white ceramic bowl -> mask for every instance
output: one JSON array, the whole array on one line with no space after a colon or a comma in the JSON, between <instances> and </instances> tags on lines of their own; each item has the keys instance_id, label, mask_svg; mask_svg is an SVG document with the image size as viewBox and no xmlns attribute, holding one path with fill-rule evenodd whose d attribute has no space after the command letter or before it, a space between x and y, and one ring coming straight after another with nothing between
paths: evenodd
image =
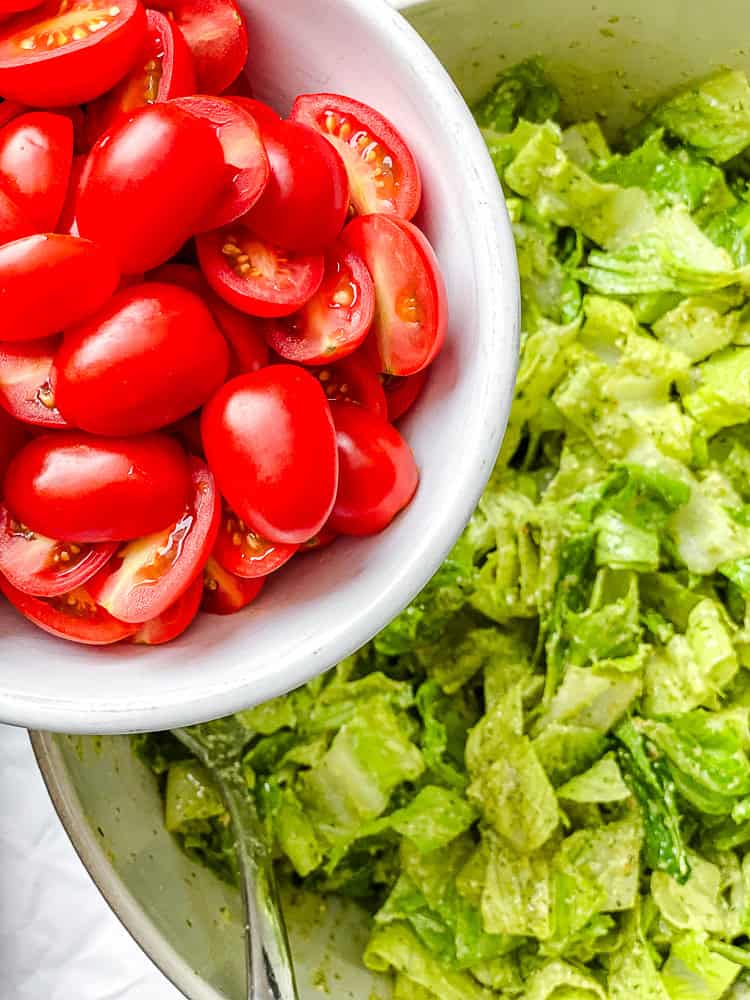
<instances>
[{"instance_id":1,"label":"white ceramic bowl","mask_svg":"<svg viewBox=\"0 0 750 1000\"><path fill-rule=\"evenodd\" d=\"M469 517L494 463L509 408L516 366L518 317L517 276L512 238L496 176L465 103L437 59L407 22L380 0L330 0L312 5L306 0L240 0L248 15L251 44L249 71L258 96L286 112L298 92L340 91L376 106L395 122L415 151L423 171L425 196L419 219L437 251L446 279L450 309L449 336L422 398L403 426L421 469L421 486L413 503L385 533L366 540L341 540L328 550L297 559L270 582L259 601L243 613L226 618L203 616L184 638L164 647L124 646L95 650L46 637L5 605L0 611L0 720L46 730L110 733L166 728L211 719L251 705L296 687L358 648L403 609L433 574Z\"/></svg>"}]
</instances>

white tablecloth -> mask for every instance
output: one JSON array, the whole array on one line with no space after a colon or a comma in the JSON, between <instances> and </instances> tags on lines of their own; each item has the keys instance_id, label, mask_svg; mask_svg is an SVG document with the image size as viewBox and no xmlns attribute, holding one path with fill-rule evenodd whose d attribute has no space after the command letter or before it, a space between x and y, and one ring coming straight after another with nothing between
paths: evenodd
<instances>
[{"instance_id":1,"label":"white tablecloth","mask_svg":"<svg viewBox=\"0 0 750 1000\"><path fill-rule=\"evenodd\" d=\"M173 988L139 949L109 909L82 866L56 816L34 762L26 732L0 725L0 999L5 1000L178 1000L183 995Z\"/></svg>"}]
</instances>

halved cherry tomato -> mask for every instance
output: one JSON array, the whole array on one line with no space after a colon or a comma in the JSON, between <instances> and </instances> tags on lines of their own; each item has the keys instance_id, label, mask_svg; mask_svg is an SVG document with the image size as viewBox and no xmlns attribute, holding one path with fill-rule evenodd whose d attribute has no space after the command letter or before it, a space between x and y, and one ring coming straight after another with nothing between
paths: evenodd
<instances>
[{"instance_id":1,"label":"halved cherry tomato","mask_svg":"<svg viewBox=\"0 0 750 1000\"><path fill-rule=\"evenodd\" d=\"M5 502L16 520L38 533L70 542L103 542L128 540L157 531L174 522L184 508L191 487L187 456L175 440L165 435L155 434L126 438L102 438L71 431L39 436L23 447L11 462L5 477Z\"/></svg>"},{"instance_id":2,"label":"halved cherry tomato","mask_svg":"<svg viewBox=\"0 0 750 1000\"><path fill-rule=\"evenodd\" d=\"M319 289L299 312L266 325L266 337L270 347L287 360L310 365L324 364L335 361L354 352L367 336L374 317L374 289L372 279L361 257L342 245L336 245L327 252L324 277Z\"/></svg>"},{"instance_id":3,"label":"halved cherry tomato","mask_svg":"<svg viewBox=\"0 0 750 1000\"><path fill-rule=\"evenodd\" d=\"M132 640L135 644L156 645L164 644L173 640L183 633L192 624L198 613L203 595L204 585L203 577L199 575L183 595L160 615L154 619L140 625Z\"/></svg>"},{"instance_id":4,"label":"halved cherry tomato","mask_svg":"<svg viewBox=\"0 0 750 1000\"><path fill-rule=\"evenodd\" d=\"M122 548L105 570L90 583L91 593L102 606L118 619L138 623L149 621L162 614L187 591L202 569L214 545L221 515L221 505L212 474L204 463L193 457L190 461L193 494L182 514L171 527L131 542Z\"/></svg>"},{"instance_id":5,"label":"halved cherry tomato","mask_svg":"<svg viewBox=\"0 0 750 1000\"><path fill-rule=\"evenodd\" d=\"M84 103L106 92L125 75L137 58L146 34L145 10L137 0L49 0L35 10L19 15L0 25L0 91L5 97L33 106L54 107Z\"/></svg>"},{"instance_id":6,"label":"halved cherry tomato","mask_svg":"<svg viewBox=\"0 0 750 1000\"><path fill-rule=\"evenodd\" d=\"M52 337L41 340L15 343L0 343L0 405L12 416L24 423L47 428L64 428L69 426L56 406L50 379L54 356L61 342L61 337Z\"/></svg>"},{"instance_id":7,"label":"halved cherry tomato","mask_svg":"<svg viewBox=\"0 0 750 1000\"><path fill-rule=\"evenodd\" d=\"M398 375L411 375L426 367L438 353L444 341L447 322L447 297L444 283L434 252L423 234L412 224L395 216L369 215L355 218L347 226L343 236L344 241L362 256L374 280L376 304L373 330L383 372Z\"/></svg>"},{"instance_id":8,"label":"halved cherry tomato","mask_svg":"<svg viewBox=\"0 0 750 1000\"><path fill-rule=\"evenodd\" d=\"M208 124L169 102L140 108L123 117L93 148L83 174L77 205L77 222L81 234L111 248L124 273L139 273L152 269L170 258L193 233L222 189L225 173L223 153L214 131Z\"/></svg>"},{"instance_id":9,"label":"halved cherry tomato","mask_svg":"<svg viewBox=\"0 0 750 1000\"><path fill-rule=\"evenodd\" d=\"M117 287L120 275L115 263L109 252L90 241L73 236L47 233L29 236L0 247L0 288L2 292L2 326L0 333L4 341L37 340L82 321L104 305Z\"/></svg>"},{"instance_id":10,"label":"halved cherry tomato","mask_svg":"<svg viewBox=\"0 0 750 1000\"><path fill-rule=\"evenodd\" d=\"M267 125L273 126L279 123L282 119L280 115L269 105L252 97L252 95L243 96L232 96L233 101L251 114L260 128L262 129Z\"/></svg>"},{"instance_id":11,"label":"halved cherry tomato","mask_svg":"<svg viewBox=\"0 0 750 1000\"><path fill-rule=\"evenodd\" d=\"M208 231L230 223L249 211L258 200L267 184L269 176L269 164L258 126L252 116L235 102L219 97L194 96L177 98L173 103L190 113L207 121L214 129L223 151L226 167L226 176L224 188L202 222L201 229Z\"/></svg>"},{"instance_id":12,"label":"halved cherry tomato","mask_svg":"<svg viewBox=\"0 0 750 1000\"><path fill-rule=\"evenodd\" d=\"M291 314L307 302L320 286L324 272L324 257L295 254L266 243L253 235L238 222L220 230L200 235L195 239L201 268L209 283L221 298L242 312L261 317L277 317Z\"/></svg>"},{"instance_id":13,"label":"halved cherry tomato","mask_svg":"<svg viewBox=\"0 0 750 1000\"><path fill-rule=\"evenodd\" d=\"M244 67L248 57L248 36L244 18L234 0L154 0L153 6L163 11L174 20L183 33L194 57L198 86L202 93L219 94L228 87Z\"/></svg>"},{"instance_id":14,"label":"halved cherry tomato","mask_svg":"<svg viewBox=\"0 0 750 1000\"><path fill-rule=\"evenodd\" d=\"M318 378L329 401L347 402L359 405L385 419L388 415L388 411L385 393L379 377L359 354L353 354L333 364L312 369L312 373Z\"/></svg>"},{"instance_id":15,"label":"halved cherry tomato","mask_svg":"<svg viewBox=\"0 0 750 1000\"><path fill-rule=\"evenodd\" d=\"M73 157L65 200L60 215L56 230L63 234L78 235L76 216L77 198L83 172L86 162L86 155L77 155Z\"/></svg>"},{"instance_id":16,"label":"halved cherry tomato","mask_svg":"<svg viewBox=\"0 0 750 1000\"><path fill-rule=\"evenodd\" d=\"M236 576L227 571L213 558L209 558L203 574L203 598L202 609L209 614L226 615L238 612L255 600L260 593L265 583L265 578L244 579Z\"/></svg>"},{"instance_id":17,"label":"halved cherry tomato","mask_svg":"<svg viewBox=\"0 0 750 1000\"><path fill-rule=\"evenodd\" d=\"M202 435L208 461L216 477L219 489L237 515L254 531L272 542L294 545L304 542L318 532L326 522L334 501L338 475L335 436L328 403L318 381L300 367L289 365L273 365L227 382L204 408L202 420Z\"/></svg>"},{"instance_id":18,"label":"halved cherry tomato","mask_svg":"<svg viewBox=\"0 0 750 1000\"><path fill-rule=\"evenodd\" d=\"M3 481L8 465L16 453L26 442L29 434L22 424L16 421L8 414L0 408L0 500L3 495Z\"/></svg>"},{"instance_id":19,"label":"halved cherry tomato","mask_svg":"<svg viewBox=\"0 0 750 1000\"><path fill-rule=\"evenodd\" d=\"M417 488L419 475L411 450L399 433L386 421L363 408L344 403L331 403L331 410L335 424L340 466L340 475L335 505L329 521L330 528L342 534L353 535L367 535L379 532L410 502Z\"/></svg>"},{"instance_id":20,"label":"halved cherry tomato","mask_svg":"<svg viewBox=\"0 0 750 1000\"><path fill-rule=\"evenodd\" d=\"M68 116L43 112L31 112L17 117L0 131L0 175L6 191L26 215L33 220L41 233L55 231L64 203L72 164L74 138L73 126Z\"/></svg>"},{"instance_id":21,"label":"halved cherry tomato","mask_svg":"<svg viewBox=\"0 0 750 1000\"><path fill-rule=\"evenodd\" d=\"M427 380L429 369L424 369L414 375L403 377L388 375L381 376L387 404L387 414L389 421L393 423L402 417L413 405L421 393Z\"/></svg>"},{"instance_id":22,"label":"halved cherry tomato","mask_svg":"<svg viewBox=\"0 0 750 1000\"><path fill-rule=\"evenodd\" d=\"M246 225L263 240L300 253L320 253L332 243L340 233L347 216L349 201L349 187L346 171L340 156L318 133L306 126L286 121L274 122L267 116L258 122L270 165L270 175L265 190L256 204L244 218Z\"/></svg>"},{"instance_id":23,"label":"halved cherry tomato","mask_svg":"<svg viewBox=\"0 0 750 1000\"><path fill-rule=\"evenodd\" d=\"M352 205L358 214L392 213L408 220L416 214L421 198L421 179L418 165L406 142L392 124L376 110L358 101L340 95L323 93L298 96L291 112L292 119L314 128L330 142L341 156L348 173Z\"/></svg>"},{"instance_id":24,"label":"halved cherry tomato","mask_svg":"<svg viewBox=\"0 0 750 1000\"><path fill-rule=\"evenodd\" d=\"M318 534L304 543L300 550L302 552L316 551L327 547L333 543L339 536L337 532L333 531L327 524Z\"/></svg>"},{"instance_id":25,"label":"halved cherry tomato","mask_svg":"<svg viewBox=\"0 0 750 1000\"><path fill-rule=\"evenodd\" d=\"M227 345L205 304L198 296L176 285L147 282L119 292L90 320L67 332L53 364L52 379L56 402L63 416L73 425L96 434L117 435L140 433L166 426L200 407L225 382L229 360Z\"/></svg>"},{"instance_id":26,"label":"halved cherry tomato","mask_svg":"<svg viewBox=\"0 0 750 1000\"><path fill-rule=\"evenodd\" d=\"M72 591L83 585L105 566L116 550L116 543L89 544L65 542L37 534L15 520L6 507L0 505L0 571L18 590L36 597L55 597Z\"/></svg>"},{"instance_id":27,"label":"halved cherry tomato","mask_svg":"<svg viewBox=\"0 0 750 1000\"><path fill-rule=\"evenodd\" d=\"M227 507L223 513L222 519L214 551L214 558L229 572L244 579L252 579L268 575L284 565L298 551L299 545L286 545L270 542L253 531Z\"/></svg>"}]
</instances>

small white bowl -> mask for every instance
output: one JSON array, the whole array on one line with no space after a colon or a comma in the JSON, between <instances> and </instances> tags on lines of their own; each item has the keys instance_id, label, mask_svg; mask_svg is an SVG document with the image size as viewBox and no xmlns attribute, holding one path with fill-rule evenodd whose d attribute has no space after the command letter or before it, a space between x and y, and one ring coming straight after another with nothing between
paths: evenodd
<instances>
[{"instance_id":1,"label":"small white bowl","mask_svg":"<svg viewBox=\"0 0 750 1000\"><path fill-rule=\"evenodd\" d=\"M249 72L258 95L285 113L298 93L334 90L371 104L391 118L414 149L423 172L424 200L419 219L435 248L445 274L450 308L449 337L420 402L402 426L421 469L421 484L414 502L384 533L365 540L340 540L327 550L297 558L270 581L260 600L242 613L225 618L203 615L182 639L162 647L120 646L95 650L49 637L24 621L7 604L0 609L0 721L62 732L111 733L171 728L222 716L288 691L326 669L366 642L404 607L431 577L465 525L492 469L510 407L517 360L519 311L516 260L511 232L496 175L467 106L433 53L404 19L381 0L332 0L312 5L306 0L245 1L251 41Z\"/></svg>"}]
</instances>

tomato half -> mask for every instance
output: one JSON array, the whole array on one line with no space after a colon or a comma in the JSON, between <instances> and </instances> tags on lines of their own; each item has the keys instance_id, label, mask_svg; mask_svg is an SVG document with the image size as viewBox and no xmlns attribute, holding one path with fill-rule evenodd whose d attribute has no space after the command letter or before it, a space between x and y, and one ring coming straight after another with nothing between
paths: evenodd
<instances>
[{"instance_id":1,"label":"tomato half","mask_svg":"<svg viewBox=\"0 0 750 1000\"><path fill-rule=\"evenodd\" d=\"M74 135L72 121L64 115L41 112L31 112L17 117L0 131L0 174L5 189L26 215L33 220L41 232L55 231L65 200L73 155Z\"/></svg>"},{"instance_id":2,"label":"tomato half","mask_svg":"<svg viewBox=\"0 0 750 1000\"><path fill-rule=\"evenodd\" d=\"M115 543L88 544L63 542L37 534L15 520L5 506L0 506L0 572L19 590L36 597L54 597L67 593L83 585L105 566L116 550Z\"/></svg>"},{"instance_id":3,"label":"tomato half","mask_svg":"<svg viewBox=\"0 0 750 1000\"><path fill-rule=\"evenodd\" d=\"M275 317L288 315L300 308L315 294L323 279L324 257L295 254L266 243L254 236L239 223L196 237L196 245L201 268L209 283L221 298L242 312L261 317Z\"/></svg>"},{"instance_id":4,"label":"tomato half","mask_svg":"<svg viewBox=\"0 0 750 1000\"><path fill-rule=\"evenodd\" d=\"M308 552L320 550L329 546L339 537L338 533L334 531L326 524L321 531L306 542L301 548L301 552Z\"/></svg>"},{"instance_id":5,"label":"tomato half","mask_svg":"<svg viewBox=\"0 0 750 1000\"><path fill-rule=\"evenodd\" d=\"M333 364L312 369L312 373L318 378L329 401L345 402L359 405L383 418L387 418L388 410L385 393L379 377L359 354L353 354Z\"/></svg>"},{"instance_id":6,"label":"tomato half","mask_svg":"<svg viewBox=\"0 0 750 1000\"><path fill-rule=\"evenodd\" d=\"M208 124L169 102L140 108L123 117L92 149L83 176L77 203L77 222L81 234L111 248L124 273L140 273L152 269L173 256L197 228L222 189L225 173L223 153L214 131Z\"/></svg>"},{"instance_id":7,"label":"tomato half","mask_svg":"<svg viewBox=\"0 0 750 1000\"><path fill-rule=\"evenodd\" d=\"M128 638L136 632L136 626L123 623L113 618L92 599L87 589L82 587L68 594L51 598L37 598L21 592L0 574L0 590L12 605L28 620L43 630L57 637L89 645L110 645Z\"/></svg>"},{"instance_id":8,"label":"tomato half","mask_svg":"<svg viewBox=\"0 0 750 1000\"><path fill-rule=\"evenodd\" d=\"M439 352L444 341L447 323L447 296L443 279L434 252L424 235L412 224L395 216L370 215L354 218L346 228L343 238L364 260L374 280L376 305L373 329L383 372L398 375L411 375L427 366Z\"/></svg>"},{"instance_id":9,"label":"tomato half","mask_svg":"<svg viewBox=\"0 0 750 1000\"><path fill-rule=\"evenodd\" d=\"M268 181L269 175L269 163L255 119L237 103L220 97L193 96L176 99L174 103L188 112L208 122L214 129L224 154L226 176L224 188L202 222L202 229L211 230L230 223L250 210L260 197Z\"/></svg>"},{"instance_id":10,"label":"tomato half","mask_svg":"<svg viewBox=\"0 0 750 1000\"><path fill-rule=\"evenodd\" d=\"M248 57L248 37L244 17L234 0L154 0L153 5L166 13L181 29L193 54L199 91L209 94L219 94L228 87L244 67Z\"/></svg>"},{"instance_id":11,"label":"tomato half","mask_svg":"<svg viewBox=\"0 0 750 1000\"><path fill-rule=\"evenodd\" d=\"M367 535L379 532L410 502L418 486L419 475L411 450L401 435L386 421L362 408L344 403L331 403L331 410L335 424L340 466L340 474L336 501L329 523L331 529L342 534L353 535Z\"/></svg>"},{"instance_id":12,"label":"tomato half","mask_svg":"<svg viewBox=\"0 0 750 1000\"><path fill-rule=\"evenodd\" d=\"M3 495L3 481L8 465L16 453L26 442L29 434L22 424L16 421L8 414L0 408L0 500Z\"/></svg>"},{"instance_id":13,"label":"tomato half","mask_svg":"<svg viewBox=\"0 0 750 1000\"><path fill-rule=\"evenodd\" d=\"M188 459L178 443L166 435L153 434L127 438L100 438L70 430L37 437L23 447L11 462L5 477L5 502L16 520L39 534L72 542L102 542L127 540L157 531L174 522L184 508L190 489Z\"/></svg>"},{"instance_id":14,"label":"tomato half","mask_svg":"<svg viewBox=\"0 0 750 1000\"><path fill-rule=\"evenodd\" d=\"M0 246L0 288L2 292L2 337L4 341L37 340L80 322L104 305L117 287L120 274L109 252L90 241L73 236L47 233L31 236Z\"/></svg>"},{"instance_id":15,"label":"tomato half","mask_svg":"<svg viewBox=\"0 0 750 1000\"><path fill-rule=\"evenodd\" d=\"M338 472L335 437L329 406L319 382L300 367L289 365L271 365L253 373L240 376L226 383L203 409L202 432L205 451L221 492L232 508L253 531L272 542L294 545L302 543L319 531L328 518L335 497Z\"/></svg>"},{"instance_id":16,"label":"tomato half","mask_svg":"<svg viewBox=\"0 0 750 1000\"><path fill-rule=\"evenodd\" d=\"M176 285L147 282L121 291L89 321L68 331L55 358L51 378L59 411L72 424L95 434L130 435L164 427L197 409L222 385L227 376L229 360L227 345L205 304L198 296Z\"/></svg>"},{"instance_id":17,"label":"tomato half","mask_svg":"<svg viewBox=\"0 0 750 1000\"><path fill-rule=\"evenodd\" d=\"M273 126L279 123L282 119L280 115L269 105L252 97L252 95L243 96L241 95L232 95L232 100L241 107L251 114L261 129L268 124Z\"/></svg>"},{"instance_id":18,"label":"tomato half","mask_svg":"<svg viewBox=\"0 0 750 1000\"><path fill-rule=\"evenodd\" d=\"M200 608L204 587L203 577L199 575L183 595L160 615L156 618L140 625L132 640L135 644L154 645L160 645L172 641L187 630L195 619Z\"/></svg>"},{"instance_id":19,"label":"tomato half","mask_svg":"<svg viewBox=\"0 0 750 1000\"><path fill-rule=\"evenodd\" d=\"M392 213L408 220L416 214L421 198L421 177L415 158L402 136L384 116L369 106L350 98L334 94L310 94L297 97L290 117L315 129L328 140L339 153L347 169L352 203L358 214Z\"/></svg>"},{"instance_id":20,"label":"tomato half","mask_svg":"<svg viewBox=\"0 0 750 1000\"><path fill-rule=\"evenodd\" d=\"M108 566L90 585L91 593L102 606L118 619L138 623L149 621L166 612L189 588L201 571L214 545L221 515L221 506L213 476L205 464L196 458L190 458L192 497L172 526L129 543L120 550Z\"/></svg>"},{"instance_id":21,"label":"tomato half","mask_svg":"<svg viewBox=\"0 0 750 1000\"><path fill-rule=\"evenodd\" d=\"M382 383L387 403L387 417L392 424L406 414L421 394L428 377L429 369L425 369L413 375L404 377L389 375L382 375Z\"/></svg>"},{"instance_id":22,"label":"tomato half","mask_svg":"<svg viewBox=\"0 0 750 1000\"><path fill-rule=\"evenodd\" d=\"M32 11L13 18L0 25L0 92L7 98L33 106L54 107L84 103L106 92L125 75L137 58L145 38L147 18L139 0L50 0Z\"/></svg>"},{"instance_id":23,"label":"tomato half","mask_svg":"<svg viewBox=\"0 0 750 1000\"><path fill-rule=\"evenodd\" d=\"M213 555L225 570L244 579L252 579L268 575L285 564L298 551L299 545L286 545L270 542L248 528L246 524L227 507L223 513L222 519Z\"/></svg>"},{"instance_id":24,"label":"tomato half","mask_svg":"<svg viewBox=\"0 0 750 1000\"><path fill-rule=\"evenodd\" d=\"M0 405L11 415L23 423L49 428L64 428L69 426L57 408L50 379L54 356L61 342L61 336L35 341L12 343L0 343Z\"/></svg>"},{"instance_id":25,"label":"tomato half","mask_svg":"<svg viewBox=\"0 0 750 1000\"><path fill-rule=\"evenodd\" d=\"M319 253L329 247L340 233L346 219L349 203L349 189L346 171L339 155L318 133L306 126L286 121L273 122L268 115L259 123L270 166L268 183L258 202L244 218L246 225L263 240L300 253Z\"/></svg>"},{"instance_id":26,"label":"tomato half","mask_svg":"<svg viewBox=\"0 0 750 1000\"><path fill-rule=\"evenodd\" d=\"M223 568L214 558L210 558L205 568L203 576L203 610L209 614L228 615L240 611L258 597L265 583L265 577L249 579L237 577Z\"/></svg>"}]
</instances>

